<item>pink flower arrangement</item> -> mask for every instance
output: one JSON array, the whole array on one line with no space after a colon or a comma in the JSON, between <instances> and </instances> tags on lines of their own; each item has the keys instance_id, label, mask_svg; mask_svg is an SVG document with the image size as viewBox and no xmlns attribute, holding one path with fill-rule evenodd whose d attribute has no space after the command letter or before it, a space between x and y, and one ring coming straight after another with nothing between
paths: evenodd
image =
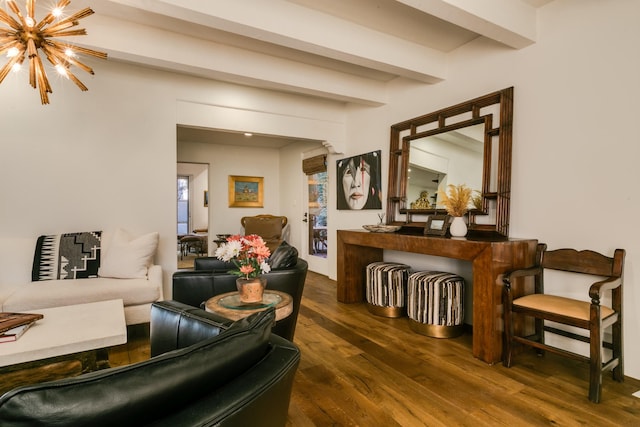
<instances>
[{"instance_id":1,"label":"pink flower arrangement","mask_svg":"<svg viewBox=\"0 0 640 427\"><path fill-rule=\"evenodd\" d=\"M230 270L229 273L246 278L255 278L262 274L269 273L271 269L267 262L270 252L263 239L257 235L253 234L244 236L240 235L234 235L227 238L227 243L224 243L216 249L215 256L219 259L226 262L232 262L237 268L237 270Z\"/></svg>"}]
</instances>

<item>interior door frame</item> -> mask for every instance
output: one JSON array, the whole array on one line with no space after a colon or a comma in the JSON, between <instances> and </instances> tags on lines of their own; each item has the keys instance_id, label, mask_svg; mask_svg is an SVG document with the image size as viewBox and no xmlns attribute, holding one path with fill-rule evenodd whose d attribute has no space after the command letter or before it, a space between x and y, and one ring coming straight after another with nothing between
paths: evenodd
<instances>
[{"instance_id":1,"label":"interior door frame","mask_svg":"<svg viewBox=\"0 0 640 427\"><path fill-rule=\"evenodd\" d=\"M331 250L331 246L327 243L327 252L325 257L316 256L309 253L309 221L311 216L308 205L309 197L309 193L308 176L303 173L303 199L304 203L301 203L301 207L302 229L300 234L301 238L300 245L299 256L307 262L309 266L309 270L326 276L329 276L329 259ZM303 158L308 158L320 154L325 154L326 151L315 150L304 154ZM327 215L327 226L330 218Z\"/></svg>"}]
</instances>

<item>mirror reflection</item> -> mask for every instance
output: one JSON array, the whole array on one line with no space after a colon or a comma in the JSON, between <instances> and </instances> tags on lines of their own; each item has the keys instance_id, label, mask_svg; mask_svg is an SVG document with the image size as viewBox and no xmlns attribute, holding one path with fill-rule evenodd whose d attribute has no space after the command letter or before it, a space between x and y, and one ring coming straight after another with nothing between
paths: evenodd
<instances>
[{"instance_id":1,"label":"mirror reflection","mask_svg":"<svg viewBox=\"0 0 640 427\"><path fill-rule=\"evenodd\" d=\"M446 191L448 184L465 184L472 189L480 192L482 188L484 144L484 123L479 124L411 140L409 150L409 166L407 170L407 201L410 209L444 209L438 201L438 190Z\"/></svg>"}]
</instances>

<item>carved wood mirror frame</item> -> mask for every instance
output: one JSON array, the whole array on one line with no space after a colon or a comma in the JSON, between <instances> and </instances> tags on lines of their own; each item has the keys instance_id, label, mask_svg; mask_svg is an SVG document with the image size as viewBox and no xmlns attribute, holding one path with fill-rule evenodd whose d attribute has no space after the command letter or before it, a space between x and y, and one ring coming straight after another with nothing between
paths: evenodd
<instances>
[{"instance_id":1,"label":"carved wood mirror frame","mask_svg":"<svg viewBox=\"0 0 640 427\"><path fill-rule=\"evenodd\" d=\"M405 228L424 228L426 221L415 221L414 215L430 215L447 213L442 209L410 209L407 200L407 185L410 145L412 140L454 130L481 123L485 123L482 186L481 192L482 209L471 209L469 213L469 231L474 232L508 237L509 226L512 141L513 99L513 86L463 103L392 125L390 137L390 156L388 193L386 214L388 224L401 225ZM405 216L403 221L400 215ZM497 138L497 151L495 144Z\"/></svg>"}]
</instances>

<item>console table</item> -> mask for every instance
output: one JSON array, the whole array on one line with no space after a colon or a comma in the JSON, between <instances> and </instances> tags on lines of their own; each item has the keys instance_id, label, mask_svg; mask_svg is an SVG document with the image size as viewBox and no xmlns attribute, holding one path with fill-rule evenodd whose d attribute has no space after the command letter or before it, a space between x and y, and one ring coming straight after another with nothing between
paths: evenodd
<instances>
[{"instance_id":1,"label":"console table","mask_svg":"<svg viewBox=\"0 0 640 427\"><path fill-rule=\"evenodd\" d=\"M391 250L416 253L471 261L473 274L473 356L491 364L501 361L502 355L502 273L513 269L533 266L535 257L537 240L530 239L482 238L467 237L463 238L434 237L400 232L392 233L373 233L362 230L337 230L337 298L339 302L354 303L363 301L365 293L365 270L369 263L383 260L383 250Z\"/></svg>"}]
</instances>

